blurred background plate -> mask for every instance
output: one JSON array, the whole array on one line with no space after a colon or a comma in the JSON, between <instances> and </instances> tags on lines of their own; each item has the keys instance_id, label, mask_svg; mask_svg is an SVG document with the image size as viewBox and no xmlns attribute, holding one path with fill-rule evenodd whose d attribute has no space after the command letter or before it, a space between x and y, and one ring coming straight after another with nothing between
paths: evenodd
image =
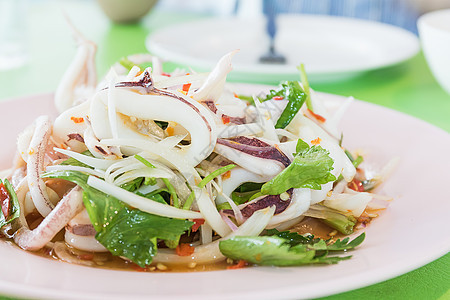
<instances>
[{"instance_id":1,"label":"blurred background plate","mask_svg":"<svg viewBox=\"0 0 450 300\"><path fill-rule=\"evenodd\" d=\"M273 82L275 77L280 80L298 79L297 65L304 63L310 80L314 82L341 80L358 75L364 72L401 63L417 54L420 48L418 38L410 32L395 26L364 20L330 16L300 15L279 15L277 20L278 30L275 40L276 50L287 58L287 63L282 65L261 64L258 59L268 51L269 40L265 27L265 18L216 18L178 24L157 30L147 38L146 45L150 52L164 59L190 66L199 71L210 70L221 56L234 49L241 49L233 60L234 71L230 76L230 80L250 82Z\"/></svg>"}]
</instances>

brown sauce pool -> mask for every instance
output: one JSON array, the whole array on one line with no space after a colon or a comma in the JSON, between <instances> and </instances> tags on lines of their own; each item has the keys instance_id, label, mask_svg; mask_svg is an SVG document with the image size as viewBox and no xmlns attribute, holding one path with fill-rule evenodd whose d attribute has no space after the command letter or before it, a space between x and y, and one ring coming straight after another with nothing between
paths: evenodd
<instances>
[{"instance_id":1,"label":"brown sauce pool","mask_svg":"<svg viewBox=\"0 0 450 300\"><path fill-rule=\"evenodd\" d=\"M145 268L142 268L131 262L120 258L109 253L93 253L72 248L67 246L66 252L70 254L69 256L81 263L74 263L77 264L86 265L90 267L94 267L106 269L131 271L146 272L196 272L224 270L238 263L229 260L208 264L193 264L189 265L169 264L153 264ZM315 236L323 239L338 238L343 237L336 234L335 230L317 219L306 217L301 221L289 230L302 234L309 233ZM51 259L65 261L58 257L53 249L48 247L45 247L37 251L30 253ZM31 214L26 217L31 229L35 228L43 218L35 214ZM64 230L61 230L51 242L64 242Z\"/></svg>"}]
</instances>

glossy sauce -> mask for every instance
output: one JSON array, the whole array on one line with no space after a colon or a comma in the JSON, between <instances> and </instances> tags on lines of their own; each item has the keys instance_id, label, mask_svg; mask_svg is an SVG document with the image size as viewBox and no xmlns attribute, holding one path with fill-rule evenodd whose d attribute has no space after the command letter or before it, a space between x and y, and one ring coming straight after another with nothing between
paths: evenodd
<instances>
[{"instance_id":1,"label":"glossy sauce","mask_svg":"<svg viewBox=\"0 0 450 300\"><path fill-rule=\"evenodd\" d=\"M89 267L94 267L108 269L144 272L196 272L209 271L224 270L236 263L229 260L210 264L194 264L190 265L168 264L161 265L153 264L145 268L142 268L131 262L120 258L109 253L93 253L67 247L67 250L75 260L80 260L83 264L89 264ZM341 236L334 235L335 230L317 219L306 217L301 221L289 230L302 234L309 233L324 239L336 238ZM51 259L60 260L54 252L55 251L47 246L35 252L29 252L31 253ZM43 218L37 214L31 214L26 217L31 229L36 228ZM64 230L61 230L51 242L59 242L64 241Z\"/></svg>"}]
</instances>

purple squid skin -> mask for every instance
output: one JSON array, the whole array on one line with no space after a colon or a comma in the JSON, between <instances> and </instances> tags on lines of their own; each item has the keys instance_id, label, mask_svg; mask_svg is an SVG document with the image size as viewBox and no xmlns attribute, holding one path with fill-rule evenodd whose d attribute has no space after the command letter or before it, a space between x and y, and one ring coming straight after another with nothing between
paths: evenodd
<instances>
[{"instance_id":1,"label":"purple squid skin","mask_svg":"<svg viewBox=\"0 0 450 300\"><path fill-rule=\"evenodd\" d=\"M217 143L234 149L259 158L274 160L280 162L284 167L288 167L292 161L288 158L285 154L275 147L268 144L256 138L251 138L243 136L239 136L234 138L226 139L221 138L217 139Z\"/></svg>"},{"instance_id":2,"label":"purple squid skin","mask_svg":"<svg viewBox=\"0 0 450 300\"><path fill-rule=\"evenodd\" d=\"M276 207L274 214L278 214L284 211L289 205L291 201L293 193L293 189L292 188L287 191L289 195L289 200L282 200L280 195L268 195L254 202L250 203L240 210L244 218L248 218L256 211L267 207L274 206ZM228 209L223 211L223 213L231 216L235 216L233 210Z\"/></svg>"}]
</instances>

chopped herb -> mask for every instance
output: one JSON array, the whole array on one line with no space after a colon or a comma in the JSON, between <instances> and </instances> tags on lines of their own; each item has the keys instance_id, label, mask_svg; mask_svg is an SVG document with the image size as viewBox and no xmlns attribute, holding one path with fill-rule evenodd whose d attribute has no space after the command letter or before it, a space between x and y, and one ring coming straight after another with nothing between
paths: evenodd
<instances>
[{"instance_id":1,"label":"chopped herb","mask_svg":"<svg viewBox=\"0 0 450 300\"><path fill-rule=\"evenodd\" d=\"M197 186L200 188L204 188L208 182L221 175L236 167L236 165L232 164L225 166L218 169L212 172L204 178L201 181ZM183 206L183 209L190 209L194 199L195 199L195 195L193 191L192 191Z\"/></svg>"},{"instance_id":2,"label":"chopped herb","mask_svg":"<svg viewBox=\"0 0 450 300\"><path fill-rule=\"evenodd\" d=\"M144 180L144 178L143 177L139 177L121 185L120 187L128 191L133 192L139 188L142 184Z\"/></svg>"},{"instance_id":3,"label":"chopped herb","mask_svg":"<svg viewBox=\"0 0 450 300\"><path fill-rule=\"evenodd\" d=\"M135 158L146 166L150 168L157 168L147 160L141 156L137 154L133 156L135 157L133 158Z\"/></svg>"},{"instance_id":4,"label":"chopped herb","mask_svg":"<svg viewBox=\"0 0 450 300\"><path fill-rule=\"evenodd\" d=\"M275 97L282 97L288 100L288 102L285 108L276 123L275 128L280 128L282 129L288 126L300 109L307 98L307 94L303 90L300 85L297 81L287 81L281 84L277 90L271 90L267 96L261 101L266 101L274 98Z\"/></svg>"},{"instance_id":5,"label":"chopped herb","mask_svg":"<svg viewBox=\"0 0 450 300\"><path fill-rule=\"evenodd\" d=\"M215 178L231 170L237 166L233 164L229 164L229 165L222 167L212 172L204 178L201 181L198 185L198 187L202 188L206 186L206 184Z\"/></svg>"},{"instance_id":6,"label":"chopped herb","mask_svg":"<svg viewBox=\"0 0 450 300\"><path fill-rule=\"evenodd\" d=\"M310 88L306 73L305 69L303 64L299 64L301 65L296 68L299 70L300 74L301 81L306 94L306 103L307 107L310 111L314 112L312 105L310 93Z\"/></svg>"},{"instance_id":7,"label":"chopped herb","mask_svg":"<svg viewBox=\"0 0 450 300\"><path fill-rule=\"evenodd\" d=\"M345 153L352 163L355 168L357 168L363 161L363 157L360 155L359 154L356 158L356 160L353 156L348 150L345 150Z\"/></svg>"}]
</instances>

